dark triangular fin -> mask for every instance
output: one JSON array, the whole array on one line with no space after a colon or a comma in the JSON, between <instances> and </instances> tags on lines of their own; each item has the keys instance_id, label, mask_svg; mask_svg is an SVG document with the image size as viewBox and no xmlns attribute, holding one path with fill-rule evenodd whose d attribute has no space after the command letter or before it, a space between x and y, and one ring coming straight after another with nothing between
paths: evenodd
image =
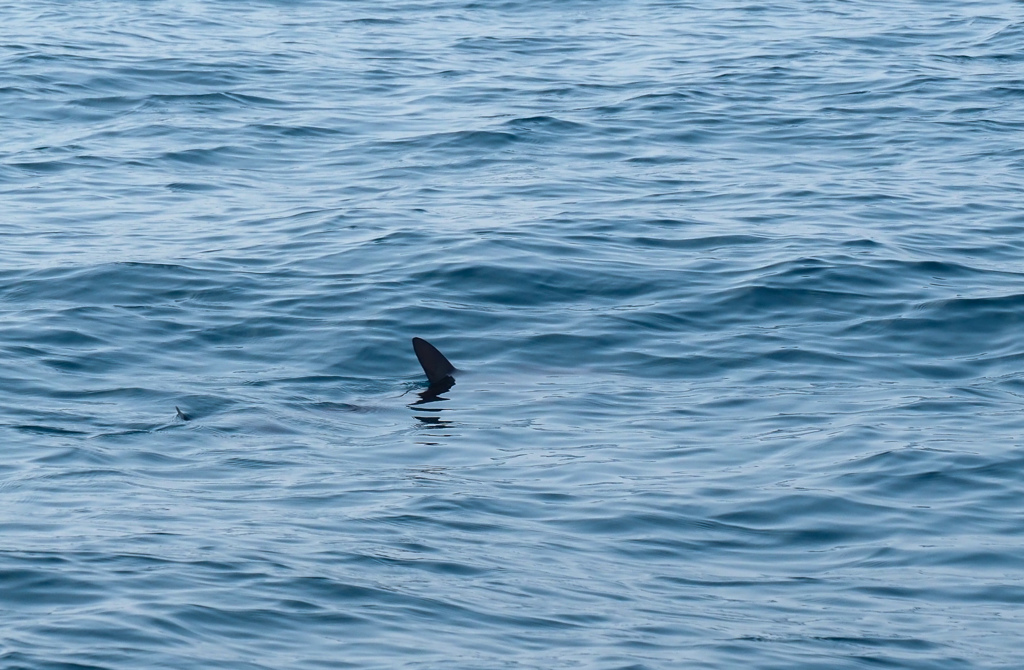
<instances>
[{"instance_id":1,"label":"dark triangular fin","mask_svg":"<svg viewBox=\"0 0 1024 670\"><path fill-rule=\"evenodd\" d=\"M415 353L430 383L435 384L451 376L456 371L454 367L441 352L428 342L415 336L412 340Z\"/></svg>"},{"instance_id":2,"label":"dark triangular fin","mask_svg":"<svg viewBox=\"0 0 1024 670\"><path fill-rule=\"evenodd\" d=\"M176 406L175 405L176 413L176 417L184 421L189 421L191 418Z\"/></svg>"}]
</instances>

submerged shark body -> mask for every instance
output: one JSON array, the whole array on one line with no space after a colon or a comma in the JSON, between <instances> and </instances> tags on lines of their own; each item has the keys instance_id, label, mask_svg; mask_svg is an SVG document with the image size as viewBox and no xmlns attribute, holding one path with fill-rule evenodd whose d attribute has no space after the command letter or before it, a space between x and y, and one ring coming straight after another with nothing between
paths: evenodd
<instances>
[{"instance_id":1,"label":"submerged shark body","mask_svg":"<svg viewBox=\"0 0 1024 670\"><path fill-rule=\"evenodd\" d=\"M426 375L430 385L424 392L420 393L421 402L428 402L438 399L441 394L452 388L455 383L454 374L458 371L438 349L422 338L414 337L412 341L414 351Z\"/></svg>"},{"instance_id":2,"label":"submerged shark body","mask_svg":"<svg viewBox=\"0 0 1024 670\"><path fill-rule=\"evenodd\" d=\"M414 337L412 341L414 351L423 369L429 383L428 388L418 394L420 399L412 405L419 405L439 400L447 400L441 396L455 385L454 373L459 372L444 355L434 346L422 338ZM188 422L194 417L175 406L176 418L183 422ZM422 421L436 423L446 423L435 417L419 417Z\"/></svg>"}]
</instances>

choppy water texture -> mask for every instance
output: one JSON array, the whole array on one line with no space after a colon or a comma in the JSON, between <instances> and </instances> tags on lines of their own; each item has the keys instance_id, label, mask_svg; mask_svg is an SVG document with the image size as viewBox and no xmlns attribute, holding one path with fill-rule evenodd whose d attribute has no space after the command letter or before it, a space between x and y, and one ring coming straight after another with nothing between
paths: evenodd
<instances>
[{"instance_id":1,"label":"choppy water texture","mask_svg":"<svg viewBox=\"0 0 1024 670\"><path fill-rule=\"evenodd\" d=\"M96 2L9 3L0 13L0 659L3 669L612 668L1020 668L1024 596L1024 8L1020 2L496 2ZM431 339L464 373L442 400L414 405L425 385L409 337Z\"/></svg>"}]
</instances>

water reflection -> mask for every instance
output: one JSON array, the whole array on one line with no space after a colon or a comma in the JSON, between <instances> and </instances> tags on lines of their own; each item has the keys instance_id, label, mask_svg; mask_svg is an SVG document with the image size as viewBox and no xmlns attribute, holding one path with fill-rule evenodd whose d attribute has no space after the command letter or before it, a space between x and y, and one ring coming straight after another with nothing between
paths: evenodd
<instances>
[{"instance_id":1,"label":"water reflection","mask_svg":"<svg viewBox=\"0 0 1024 670\"><path fill-rule=\"evenodd\" d=\"M455 384L455 380L449 376L432 384L426 389L417 394L419 399L408 406L415 411L441 412L450 409L442 406L427 407L428 404L445 402L449 399L441 395L449 391ZM435 415L416 415L416 419L425 425L424 427L431 430L445 429L451 426L452 422Z\"/></svg>"},{"instance_id":2,"label":"water reflection","mask_svg":"<svg viewBox=\"0 0 1024 670\"><path fill-rule=\"evenodd\" d=\"M418 394L419 399L411 404L410 407L417 406L439 401L445 401L449 400L441 395L450 390L455 384L455 379L450 376L432 384L426 389Z\"/></svg>"}]
</instances>

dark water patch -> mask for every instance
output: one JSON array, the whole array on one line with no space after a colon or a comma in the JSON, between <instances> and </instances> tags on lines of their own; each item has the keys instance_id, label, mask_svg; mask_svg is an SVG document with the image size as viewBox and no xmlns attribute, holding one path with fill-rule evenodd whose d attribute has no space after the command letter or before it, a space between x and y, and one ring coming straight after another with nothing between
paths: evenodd
<instances>
[{"instance_id":1,"label":"dark water patch","mask_svg":"<svg viewBox=\"0 0 1024 670\"><path fill-rule=\"evenodd\" d=\"M76 435L87 435L86 431L72 429L55 426L39 425L24 424L11 426L16 430L47 435L67 435L71 436Z\"/></svg>"},{"instance_id":2,"label":"dark water patch","mask_svg":"<svg viewBox=\"0 0 1024 670\"><path fill-rule=\"evenodd\" d=\"M461 294L489 305L530 306L584 302L589 300L612 301L618 299L639 297L654 290L655 285L629 276L627 271L594 273L582 269L526 268L514 266L482 265L461 265L413 278L417 283L438 286L452 287Z\"/></svg>"},{"instance_id":3,"label":"dark water patch","mask_svg":"<svg viewBox=\"0 0 1024 670\"><path fill-rule=\"evenodd\" d=\"M167 185L168 189L175 192L190 192L194 193L207 192L214 192L220 190L219 186L209 184L181 182L175 182Z\"/></svg>"},{"instance_id":4,"label":"dark water patch","mask_svg":"<svg viewBox=\"0 0 1024 670\"><path fill-rule=\"evenodd\" d=\"M225 163L235 162L245 156L247 152L236 148L225 146L203 149L191 149L167 153L161 156L161 160L200 166L210 166Z\"/></svg>"},{"instance_id":5,"label":"dark water patch","mask_svg":"<svg viewBox=\"0 0 1024 670\"><path fill-rule=\"evenodd\" d=\"M5 585L2 598L7 607L30 607L34 609L62 606L79 606L98 602L104 600L105 596L101 589L84 581L69 576L56 574L46 570L18 569L5 569L0 572L0 579Z\"/></svg>"}]
</instances>

